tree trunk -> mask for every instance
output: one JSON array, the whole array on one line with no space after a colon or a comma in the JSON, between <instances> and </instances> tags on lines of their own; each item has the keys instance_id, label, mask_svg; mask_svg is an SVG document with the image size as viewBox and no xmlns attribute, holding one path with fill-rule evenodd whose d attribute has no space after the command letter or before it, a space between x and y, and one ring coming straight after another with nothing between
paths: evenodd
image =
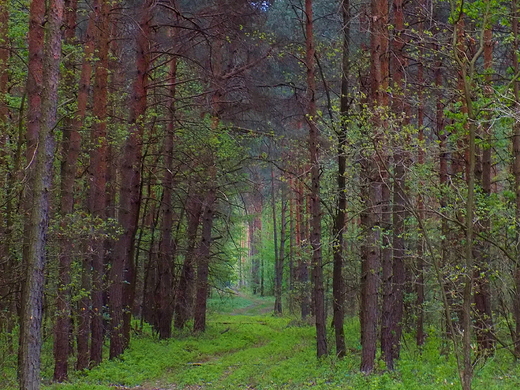
<instances>
[{"instance_id":1,"label":"tree trunk","mask_svg":"<svg viewBox=\"0 0 520 390\"><path fill-rule=\"evenodd\" d=\"M283 279L282 269L280 266L280 261L278 249L278 237L277 214L276 207L275 184L274 168L271 165L271 197L272 217L273 227L274 261L274 296L275 294L274 313L276 315L282 315L282 277Z\"/></svg>"},{"instance_id":2,"label":"tree trunk","mask_svg":"<svg viewBox=\"0 0 520 390\"><path fill-rule=\"evenodd\" d=\"M216 188L209 188L204 201L204 210L202 216L202 230L201 243L199 248L197 269L196 290L196 298L194 312L194 332L204 332L206 327L206 307L209 290L208 275L209 277L209 264L211 257L211 239L216 200ZM216 171L214 176L211 172L211 178L216 179ZM215 184L214 180L209 183Z\"/></svg>"},{"instance_id":3,"label":"tree trunk","mask_svg":"<svg viewBox=\"0 0 520 390\"><path fill-rule=\"evenodd\" d=\"M137 56L136 61L137 73L133 86L133 95L129 121L130 133L124 145L124 158L121 168L121 180L119 212L119 221L124 232L115 245L114 254L110 276L111 283L110 294L111 333L110 344L110 358L118 357L128 345L130 328L131 308L133 303L134 281L134 242L139 214L140 200L140 180L142 140L144 129L143 122L147 106L147 89L149 62L149 42L151 23L151 9L154 3L152 0L147 0L141 5L137 38Z\"/></svg>"},{"instance_id":4,"label":"tree trunk","mask_svg":"<svg viewBox=\"0 0 520 390\"><path fill-rule=\"evenodd\" d=\"M474 249L474 253L476 266L474 272L475 288L474 295L476 319L475 320L476 334L479 352L481 355L486 356L492 354L494 346L494 335L491 304L491 290L489 282L489 276L490 246L488 242L477 242ZM481 174L475 173L477 181L480 181L483 193L488 198L491 194L491 167L492 153L491 144L492 140L491 127L484 127L484 133L479 136L485 141L482 147L482 160L477 166L477 171L480 170ZM493 53L492 32L490 28L486 28L484 32L484 68L486 72L484 92L488 98L492 98L491 81L492 59ZM477 228L480 234L485 236L489 236L491 226L489 216L483 216L481 224Z\"/></svg>"},{"instance_id":5,"label":"tree trunk","mask_svg":"<svg viewBox=\"0 0 520 390\"><path fill-rule=\"evenodd\" d=\"M106 0L101 0L94 9L96 24L96 43L98 60L96 64L93 94L93 114L95 121L93 125L92 138L93 149L90 154L90 169L89 210L92 216L102 221L107 220L106 209L107 204L106 191L108 164L107 113L108 89L108 64L110 29L110 3ZM91 330L90 365L96 365L102 362L103 334L103 290L105 239L95 236L91 243L92 279L91 306Z\"/></svg>"},{"instance_id":6,"label":"tree trunk","mask_svg":"<svg viewBox=\"0 0 520 390\"><path fill-rule=\"evenodd\" d=\"M53 130L57 122L58 92L58 85L60 73L61 47L61 28L63 17L64 0L50 0L44 34L45 1L36 0L31 3L30 12L29 55L29 69L36 73L30 74L27 85L28 96L31 103L28 115L28 150L34 159L29 160L25 207L27 214L24 230L23 263L25 278L22 295L22 308L19 362L20 390L40 389L40 357L42 342L41 326L42 321L46 234L49 220L51 184L52 180L52 166L54 154L54 143ZM38 144L32 143L38 139ZM34 97L35 92L40 96Z\"/></svg>"},{"instance_id":7,"label":"tree trunk","mask_svg":"<svg viewBox=\"0 0 520 390\"><path fill-rule=\"evenodd\" d=\"M349 122L348 118L349 112L349 79L350 67L349 63L350 45L350 4L349 0L342 0L343 39L342 68L340 106L340 127L338 131L338 142L337 146L338 160L337 185L338 197L336 214L334 222L333 233L333 321L335 333L336 354L339 358L343 358L346 354L346 350L344 334L344 283L342 271L343 267L343 252L344 241L343 236L345 225L347 203L346 174L346 167L347 159L346 155L347 139Z\"/></svg>"},{"instance_id":8,"label":"tree trunk","mask_svg":"<svg viewBox=\"0 0 520 390\"><path fill-rule=\"evenodd\" d=\"M196 247L197 233L200 223L203 200L196 191L198 190L191 188L189 194L186 207L188 219L187 232L187 246L183 265L177 289L175 305L175 318L174 325L176 329L183 329L191 314L193 303L193 298L195 279L195 272L194 267L196 255Z\"/></svg>"},{"instance_id":9,"label":"tree trunk","mask_svg":"<svg viewBox=\"0 0 520 390\"><path fill-rule=\"evenodd\" d=\"M309 147L311 170L310 219L311 233L310 240L312 251L313 283L313 289L315 322L317 338L317 356L319 358L327 354L326 333L326 320L323 277L321 246L321 224L320 183L319 146L319 132L316 122L317 117L316 98L315 61L314 32L314 16L313 18L312 0L305 0L306 27L306 56L305 63L307 71L307 110L306 120L309 127Z\"/></svg>"},{"instance_id":10,"label":"tree trunk","mask_svg":"<svg viewBox=\"0 0 520 390\"><path fill-rule=\"evenodd\" d=\"M57 313L54 336L54 355L55 363L53 381L62 382L68 379L68 359L69 355L71 314L70 293L70 285L71 279L70 270L75 244L66 236L60 240L60 247L56 303L56 309ZM80 150L80 135L74 121L67 118L63 131L61 175L61 201L60 205L61 227L65 232L67 228L67 215L74 212L74 199L73 195L77 161ZM67 0L65 5L66 15L65 43L74 44L75 39L77 0ZM74 64L68 60L65 66L68 71L65 76L65 84L74 86Z\"/></svg>"},{"instance_id":11,"label":"tree trunk","mask_svg":"<svg viewBox=\"0 0 520 390\"><path fill-rule=\"evenodd\" d=\"M157 309L158 321L157 321L159 336L162 339L170 338L173 315L173 295L174 291L173 284L173 251L174 247L172 237L173 211L172 199L173 187L173 160L175 129L175 83L177 79L177 60L174 56L170 63L169 77L171 85L170 90L170 117L168 123L167 132L163 146L164 163L163 180L163 192L160 215L162 215L161 230L161 238L159 244L158 264L159 280L159 304Z\"/></svg>"}]
</instances>

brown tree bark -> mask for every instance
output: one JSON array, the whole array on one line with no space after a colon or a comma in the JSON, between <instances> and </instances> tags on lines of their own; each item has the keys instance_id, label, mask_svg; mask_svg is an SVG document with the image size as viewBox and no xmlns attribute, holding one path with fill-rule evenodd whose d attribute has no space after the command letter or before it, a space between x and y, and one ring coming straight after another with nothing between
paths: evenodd
<instances>
[{"instance_id":1,"label":"brown tree bark","mask_svg":"<svg viewBox=\"0 0 520 390\"><path fill-rule=\"evenodd\" d=\"M134 80L129 120L129 134L124 146L124 157L121 167L121 183L119 201L119 219L123 232L114 247L114 255L110 272L111 287L109 291L110 297L111 331L110 344L110 358L115 358L122 354L129 341L131 310L135 293L134 276L134 243L139 213L140 201L140 181L142 138L144 130L143 122L147 107L147 90L149 62L149 47L151 28L151 11L155 2L151 0L145 0L139 10L139 28L137 29L136 46L137 51L136 60L137 73Z\"/></svg>"},{"instance_id":2,"label":"brown tree bark","mask_svg":"<svg viewBox=\"0 0 520 390\"><path fill-rule=\"evenodd\" d=\"M108 162L107 115L108 93L108 63L110 31L110 3L106 0L99 0L94 9L96 24L96 33L97 61L95 71L93 93L93 115L95 119L92 130L92 142L94 146L90 154L90 164L89 175L90 179L89 198L89 209L91 216L103 221L107 219L106 208L107 204L106 193ZM104 335L103 324L104 263L105 241L102 237L95 237L90 244L92 251L91 255L92 269L91 320L90 366L101 364Z\"/></svg>"},{"instance_id":3,"label":"brown tree bark","mask_svg":"<svg viewBox=\"0 0 520 390\"><path fill-rule=\"evenodd\" d=\"M346 354L346 350L344 332L344 301L345 299L343 273L343 262L344 241L343 236L344 232L347 206L346 171L347 156L346 158L347 138L349 122L348 116L349 114L349 82L350 66L349 62L350 48L350 0L342 0L343 41L342 66L340 108L340 126L338 130L338 142L337 146L338 160L337 185L338 196L336 213L334 221L333 234L333 321L335 333L336 354L339 358L343 358Z\"/></svg>"},{"instance_id":4,"label":"brown tree bark","mask_svg":"<svg viewBox=\"0 0 520 390\"><path fill-rule=\"evenodd\" d=\"M415 287L416 296L417 296L415 304L417 312L416 331L416 342L417 346L423 346L425 341L424 322L425 284L424 276L425 272L424 249L424 237L418 235L417 244L417 277ZM424 127L425 103L424 84L424 49L420 50L418 67L417 71L418 97L417 115L418 141L419 146L417 152L417 158L418 164L422 166L425 162ZM417 197L417 211L418 217L422 222L425 216L424 209L424 199L421 193ZM424 23L422 20L422 13L419 8L417 12L421 20L419 24L419 31L422 35L424 28ZM419 3L422 10L425 4L423 0Z\"/></svg>"},{"instance_id":5,"label":"brown tree bark","mask_svg":"<svg viewBox=\"0 0 520 390\"><path fill-rule=\"evenodd\" d=\"M187 246L183 265L179 279L176 296L175 305L175 314L174 325L176 329L183 329L186 323L189 319L192 311L195 282L195 271L194 267L195 263L197 244L197 232L199 228L202 211L203 200L197 192L197 189L189 189L189 191L186 208L188 218L187 233Z\"/></svg>"},{"instance_id":6,"label":"brown tree bark","mask_svg":"<svg viewBox=\"0 0 520 390\"><path fill-rule=\"evenodd\" d=\"M321 247L321 224L320 183L319 142L319 130L316 124L317 117L316 98L314 27L313 4L312 0L305 0L305 9L306 21L305 25L306 45L306 53L305 62L307 73L306 77L307 83L307 101L306 120L309 127L309 147L311 171L310 216L311 220L310 242L312 250L312 268L314 307L315 320L317 343L317 356L319 358L327 354L326 333L326 319L324 290Z\"/></svg>"},{"instance_id":7,"label":"brown tree bark","mask_svg":"<svg viewBox=\"0 0 520 390\"><path fill-rule=\"evenodd\" d=\"M209 275L209 264L211 257L211 240L216 201L216 188L209 188L204 200L204 210L202 214L202 228L201 241L198 256L196 287L196 295L194 311L194 332L204 332L206 327L206 308L209 289L208 277ZM215 167L210 167L210 177L216 179Z\"/></svg>"},{"instance_id":8,"label":"brown tree bark","mask_svg":"<svg viewBox=\"0 0 520 390\"><path fill-rule=\"evenodd\" d=\"M494 343L494 334L491 304L491 289L489 281L489 276L490 246L488 242L479 240L475 245L474 251L475 263L474 277L475 283L474 295L475 309L475 321L476 335L479 348L479 353L485 357L493 353ZM482 158L477 160L477 172L475 172L476 180L481 185L483 193L488 198L491 194L491 170L492 150L491 146L492 138L491 129L485 122L483 132L479 136L486 141L481 148L481 152ZM484 91L485 95L490 98L492 93L491 81L492 59L493 54L492 31L489 27L484 32L484 68L486 72ZM488 236L491 228L489 216L482 217L481 225L476 227L481 235Z\"/></svg>"},{"instance_id":9,"label":"brown tree bark","mask_svg":"<svg viewBox=\"0 0 520 390\"><path fill-rule=\"evenodd\" d=\"M171 338L171 329L174 309L173 298L174 291L173 284L173 256L174 246L172 236L173 214L172 196L173 192L173 159L175 132L175 84L177 77L177 60L174 56L170 62L169 77L171 84L170 91L170 115L166 134L163 145L164 165L163 178L162 182L163 186L163 192L160 213L162 215L161 226L161 236L159 244L158 263L158 290L159 300L157 310L157 326L160 339Z\"/></svg>"},{"instance_id":10,"label":"brown tree bark","mask_svg":"<svg viewBox=\"0 0 520 390\"><path fill-rule=\"evenodd\" d=\"M89 15L89 18L84 45L83 59L79 81L77 101L77 114L71 119L70 146L73 152L77 146L79 154L80 143L80 131L85 119L89 97L89 92L91 83L92 65L92 58L95 48L95 31L96 21L95 10ZM89 344L91 313L90 309L91 305L90 297L84 295L78 303L78 313L77 354L76 369L81 370L89 367ZM87 255L83 261L81 287L89 292L91 288L91 262ZM97 0L93 4L94 10L99 6ZM72 169L72 165L68 164L67 169Z\"/></svg>"},{"instance_id":11,"label":"brown tree bark","mask_svg":"<svg viewBox=\"0 0 520 390\"><path fill-rule=\"evenodd\" d=\"M382 210L378 205L385 201L382 197L382 186L378 163L382 168L387 164L381 160L381 155L374 151L372 156L365 155L362 162L363 181L363 196L366 200L361 217L361 224L365 232L365 241L362 246L361 253L362 268L361 273L361 342L362 346L361 371L368 373L374 371L377 337L378 311L379 313L378 302L380 255L379 243L380 239L378 230L382 225ZM370 103L373 108L374 114L373 120L375 133L372 140L375 148L379 148L381 140L379 135L381 123L378 112L387 106L388 66L388 0L372 0L371 5L372 20L371 25L371 66Z\"/></svg>"},{"instance_id":12,"label":"brown tree bark","mask_svg":"<svg viewBox=\"0 0 520 390\"><path fill-rule=\"evenodd\" d=\"M404 309L404 290L406 272L404 266L405 244L404 239L405 201L405 175L407 160L406 152L402 146L403 140L394 146L394 154L393 159L394 167L392 219L392 235L389 239L393 251L388 272L388 279L383 276L384 282L388 284L389 294L384 296L383 305L382 334L381 349L387 368L392 371L395 367L395 362L399 357L402 332L402 324ZM392 105L392 110L396 116L394 127L406 126L408 122L409 109L405 100L406 88L404 81L404 70L407 60L404 52L405 44L405 29L404 6L403 0L393 0L394 35L391 44L392 53L391 68L391 74L394 87ZM396 127L395 132L400 130Z\"/></svg>"},{"instance_id":13,"label":"brown tree bark","mask_svg":"<svg viewBox=\"0 0 520 390\"><path fill-rule=\"evenodd\" d=\"M60 239L60 247L56 304L57 314L54 335L54 356L55 362L53 380L60 382L67 380L68 376L68 359L69 355L71 314L70 293L70 285L71 279L70 270L75 244L66 236ZM76 171L76 165L80 149L80 137L78 129L74 127L74 119L67 119L63 130L61 176L60 203L61 227L64 231L67 227L67 215L74 212L74 199L73 195ZM77 0L66 0L65 5L65 43L73 45L75 42ZM67 61L65 66L68 71L64 76L66 85L74 85L74 73L72 61Z\"/></svg>"},{"instance_id":14,"label":"brown tree bark","mask_svg":"<svg viewBox=\"0 0 520 390\"><path fill-rule=\"evenodd\" d=\"M52 179L52 165L54 154L54 143L53 130L57 122L58 92L58 85L60 73L61 47L61 28L63 17L64 0L50 0L45 26L45 1L36 0L31 3L30 12L29 51L29 69L35 72L28 77L27 88L30 104L28 115L28 155L32 158L28 162L28 172L25 202L26 219L24 229L24 239L22 263L25 277L22 294L22 310L20 340L19 363L20 390L35 390L40 388L40 357L42 341L41 326L42 322L46 235L49 220L50 202L50 194ZM32 95L38 93L38 98Z\"/></svg>"}]
</instances>

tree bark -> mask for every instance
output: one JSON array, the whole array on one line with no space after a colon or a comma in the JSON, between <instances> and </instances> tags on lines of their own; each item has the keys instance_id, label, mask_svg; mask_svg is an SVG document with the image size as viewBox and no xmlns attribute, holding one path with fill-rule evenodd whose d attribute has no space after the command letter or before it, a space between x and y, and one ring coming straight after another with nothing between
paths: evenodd
<instances>
[{"instance_id":1,"label":"tree bark","mask_svg":"<svg viewBox=\"0 0 520 390\"><path fill-rule=\"evenodd\" d=\"M198 256L197 272L196 287L196 298L194 312L194 332L204 332L206 327L206 309L209 290L208 275L209 277L209 264L211 257L211 240L213 223L216 201L216 188L209 188L204 201L204 210L202 216L202 233ZM216 171L215 174L211 173L211 178L216 179ZM213 173L213 168L209 170Z\"/></svg>"},{"instance_id":2,"label":"tree bark","mask_svg":"<svg viewBox=\"0 0 520 390\"><path fill-rule=\"evenodd\" d=\"M110 273L111 286L110 291L111 335L110 342L110 358L115 358L122 354L129 341L131 309L135 292L134 277L134 242L139 214L140 200L140 179L142 140L144 129L143 123L147 105L147 90L149 62L149 41L151 29L151 9L154 3L152 0L145 0L140 8L139 25L136 41L137 52L136 63L137 73L133 84L132 101L129 120L130 132L124 146L124 158L121 168L121 181L119 211L119 221L124 232L117 242L114 249L114 256Z\"/></svg>"},{"instance_id":3,"label":"tree bark","mask_svg":"<svg viewBox=\"0 0 520 390\"><path fill-rule=\"evenodd\" d=\"M51 183L52 183L52 165L54 154L54 143L53 130L57 121L59 69L61 57L61 28L63 17L64 0L50 0L44 33L45 1L33 0L30 9L29 55L29 69L35 72L29 76L27 84L28 95L31 103L28 115L28 154L31 158L28 163L28 173L25 203L26 219L24 230L23 263L25 278L22 294L22 309L19 362L20 390L35 390L40 388L40 357L42 342L41 328L42 324L46 234L49 220ZM36 92L39 96L33 96Z\"/></svg>"},{"instance_id":4,"label":"tree bark","mask_svg":"<svg viewBox=\"0 0 520 390\"><path fill-rule=\"evenodd\" d=\"M177 79L177 60L174 56L170 62L169 77L172 86L170 88L170 116L163 146L164 163L163 178L163 193L160 214L162 215L161 228L161 238L159 244L158 263L159 281L159 299L157 311L158 321L157 321L159 336L162 339L170 338L174 307L173 268L173 256L174 246L172 236L173 214L172 196L173 192L173 159L175 132L175 83Z\"/></svg>"},{"instance_id":5,"label":"tree bark","mask_svg":"<svg viewBox=\"0 0 520 390\"><path fill-rule=\"evenodd\" d=\"M53 381L61 382L68 379L68 359L69 355L71 314L70 293L70 285L71 279L70 270L75 244L66 236L60 239L60 248L58 274L58 284L56 300L56 309L57 313L54 336L54 355L55 363ZM63 131L61 175L61 196L60 203L61 227L65 232L67 228L67 215L74 212L74 199L73 195L77 161L80 149L80 134L74 126L74 120L67 119ZM65 2L66 16L65 42L69 44L75 44L77 0L68 0ZM67 61L66 66L68 71L65 76L65 82L71 86L74 82L74 73L72 61Z\"/></svg>"},{"instance_id":6,"label":"tree bark","mask_svg":"<svg viewBox=\"0 0 520 390\"><path fill-rule=\"evenodd\" d=\"M313 286L314 308L317 343L317 356L319 358L327 354L326 333L326 320L324 290L321 247L321 224L320 183L319 144L319 132L316 122L317 118L316 97L315 62L314 29L313 5L312 0L306 0L305 5L306 23L305 27L306 37L306 54L305 63L307 71L307 114L305 118L309 127L309 147L311 170L311 185L310 202L311 232L310 241L312 250Z\"/></svg>"},{"instance_id":7,"label":"tree bark","mask_svg":"<svg viewBox=\"0 0 520 390\"><path fill-rule=\"evenodd\" d=\"M93 125L92 138L93 149L90 154L90 170L89 209L91 216L97 218L101 221L105 221L107 217L106 212L107 201L106 192L108 164L107 113L108 91L108 63L110 31L110 3L106 0L99 0L94 9L96 24L96 43L98 60L96 64L93 94L93 115L96 119ZM103 328L103 310L104 304L103 299L104 285L103 280L104 274L105 240L100 237L94 237L91 243L92 279L91 306L91 327L90 366L101 364L104 333Z\"/></svg>"},{"instance_id":8,"label":"tree bark","mask_svg":"<svg viewBox=\"0 0 520 390\"><path fill-rule=\"evenodd\" d=\"M174 325L176 329L183 329L191 314L193 303L193 298L195 283L195 269L194 269L196 254L196 247L197 233L200 223L202 211L203 200L197 192L197 189L189 189L186 209L188 217L187 234L187 246L183 266L181 272L177 289L175 304L175 316Z\"/></svg>"},{"instance_id":9,"label":"tree bark","mask_svg":"<svg viewBox=\"0 0 520 390\"><path fill-rule=\"evenodd\" d=\"M343 358L346 354L346 350L344 332L344 302L345 298L343 274L343 262L344 241L343 237L345 225L347 203L346 174L346 167L347 159L346 154L348 129L349 123L349 82L350 66L349 62L350 48L350 0L342 0L343 41L342 66L340 109L340 127L338 130L338 142L337 146L338 160L337 185L338 196L336 213L334 221L333 236L333 319L335 334L336 354L339 358Z\"/></svg>"}]
</instances>

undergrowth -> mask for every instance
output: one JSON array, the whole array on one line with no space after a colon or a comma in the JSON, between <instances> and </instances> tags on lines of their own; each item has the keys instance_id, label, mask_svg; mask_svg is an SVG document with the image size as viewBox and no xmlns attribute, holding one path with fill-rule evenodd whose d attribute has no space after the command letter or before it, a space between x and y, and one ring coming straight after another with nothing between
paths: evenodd
<instances>
[{"instance_id":1,"label":"undergrowth","mask_svg":"<svg viewBox=\"0 0 520 390\"><path fill-rule=\"evenodd\" d=\"M272 302L238 296L232 299L211 303L214 313L209 316L207 332L196 336L188 332L178 333L171 340L158 341L147 328L140 336L134 337L130 347L120 359L105 362L92 370L74 374L69 384L47 384L44 388L48 390L110 390L135 387L141 390L164 389L181 389L190 386L200 386L207 389L355 389L408 390L412 389L439 390L460 388L453 355L441 355L441 338L432 330L426 344L421 351L416 349L412 340L403 344L402 356L395 372L385 372L381 361L378 373L371 375L362 375L358 370L360 360L359 323L353 319L344 326L349 352L345 359L339 360L332 356L318 362L315 355L315 332L314 327L287 317L235 315L244 310L248 312ZM474 390L504 390L520 388L520 374L517 366L505 352L498 350L496 355L475 372ZM48 379L51 372L52 363L49 355L44 361L43 375ZM329 346L333 345L333 334L329 333ZM223 314L215 314L217 307Z\"/></svg>"}]
</instances>

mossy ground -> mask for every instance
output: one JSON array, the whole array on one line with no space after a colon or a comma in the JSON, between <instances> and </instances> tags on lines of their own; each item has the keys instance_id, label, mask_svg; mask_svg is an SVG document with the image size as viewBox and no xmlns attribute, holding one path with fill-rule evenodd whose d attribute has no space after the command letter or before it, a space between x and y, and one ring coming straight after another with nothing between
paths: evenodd
<instances>
[{"instance_id":1,"label":"mossy ground","mask_svg":"<svg viewBox=\"0 0 520 390\"><path fill-rule=\"evenodd\" d=\"M456 371L456 365L453 355L440 355L440 339L431 333L427 343L421 352L413 346L413 341L404 343L401 360L396 371L389 373L382 370L376 374L367 376L358 372L360 347L359 342L359 326L356 320L349 321L345 328L349 353L345 359L339 360L332 356L318 362L315 356L315 334L313 326L287 317L275 317L268 313L273 303L272 299L240 296L211 300L207 333L194 336L188 332L176 334L170 341L159 341L147 330L133 338L131 346L119 360L107 361L92 370L74 374L68 384L51 384L48 379L52 372L52 361L49 355L44 361L45 390L114 390L133 389L137 390L214 389L364 389L400 390L427 389L435 390L460 388ZM477 369L473 389L497 390L520 389L520 371L518 365L506 354L498 351L496 356ZM333 334L329 333L329 340L332 345Z\"/></svg>"}]
</instances>

